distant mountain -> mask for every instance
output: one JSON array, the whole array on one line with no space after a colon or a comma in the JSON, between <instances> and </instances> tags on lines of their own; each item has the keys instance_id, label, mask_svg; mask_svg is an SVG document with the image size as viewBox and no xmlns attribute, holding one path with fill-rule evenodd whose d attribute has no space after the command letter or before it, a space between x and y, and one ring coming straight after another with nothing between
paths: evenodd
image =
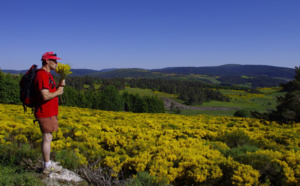
<instances>
[{"instance_id":1,"label":"distant mountain","mask_svg":"<svg viewBox=\"0 0 300 186\"><path fill-rule=\"evenodd\" d=\"M20 73L24 74L29 70L0 70L5 73L16 74L20 74Z\"/></svg>"},{"instance_id":2,"label":"distant mountain","mask_svg":"<svg viewBox=\"0 0 300 186\"><path fill-rule=\"evenodd\" d=\"M117 68L112 68L108 69L97 70L85 69L72 69L72 74L70 75L75 76L83 76L95 73L102 72L107 72L115 70L117 70ZM19 73L25 74L28 70L29 69L25 70L0 70L5 73L16 74L21 74ZM52 71L52 74L56 74L56 73Z\"/></svg>"},{"instance_id":3,"label":"distant mountain","mask_svg":"<svg viewBox=\"0 0 300 186\"><path fill-rule=\"evenodd\" d=\"M234 85L250 87L268 87L279 86L280 83L285 83L293 78L295 74L295 69L289 68L271 66L261 65L241 65L230 64L226 65L212 67L171 67L160 69L144 70L146 69L120 69L114 70L107 72L97 72L88 75L95 77L108 78L157 78L168 79L191 80L195 80L215 84L225 85L230 86Z\"/></svg>"},{"instance_id":4,"label":"distant mountain","mask_svg":"<svg viewBox=\"0 0 300 186\"><path fill-rule=\"evenodd\" d=\"M246 65L230 64L225 65L208 67L170 67L159 69L146 70L137 68L121 69L114 68L98 70L84 69L72 69L72 76L83 76L88 75L106 78L121 77L138 77L161 74L177 74L186 75L193 74L213 76L262 76L283 78L292 79L295 74L294 73L295 69L291 68L279 67L263 65ZM23 74L27 72L27 70L1 70L6 73L17 74L23 73Z\"/></svg>"},{"instance_id":5,"label":"distant mountain","mask_svg":"<svg viewBox=\"0 0 300 186\"><path fill-rule=\"evenodd\" d=\"M100 72L89 74L89 75L93 77L110 78L147 78L147 77L152 78L157 78L157 75L155 74L163 74L165 73L161 73L153 72L149 70L134 68L130 69L120 69L104 72Z\"/></svg>"},{"instance_id":6,"label":"distant mountain","mask_svg":"<svg viewBox=\"0 0 300 186\"><path fill-rule=\"evenodd\" d=\"M107 69L103 69L99 71L101 72L107 72L119 69L117 68L109 68Z\"/></svg>"},{"instance_id":7,"label":"distant mountain","mask_svg":"<svg viewBox=\"0 0 300 186\"><path fill-rule=\"evenodd\" d=\"M203 81L209 83L225 85L234 85L254 87L269 86L277 86L281 83L284 83L294 78L295 73L295 69L291 68L279 67L263 65L248 65L229 64L225 65L209 67L169 67L161 69L156 69L148 70L136 68L124 69L114 69L116 68L108 69L98 70L84 69L72 69L72 76L87 76L105 78L158 78L169 79L192 80L198 80ZM26 73L27 70L20 71L12 70L2 70L3 72L15 74Z\"/></svg>"},{"instance_id":8,"label":"distant mountain","mask_svg":"<svg viewBox=\"0 0 300 186\"><path fill-rule=\"evenodd\" d=\"M271 66L261 65L221 65L223 66L209 67L172 67L160 69L154 69L151 71L156 72L168 73L185 74L200 74L212 76L260 76L275 77L291 79L293 78L295 69L289 68Z\"/></svg>"}]
</instances>

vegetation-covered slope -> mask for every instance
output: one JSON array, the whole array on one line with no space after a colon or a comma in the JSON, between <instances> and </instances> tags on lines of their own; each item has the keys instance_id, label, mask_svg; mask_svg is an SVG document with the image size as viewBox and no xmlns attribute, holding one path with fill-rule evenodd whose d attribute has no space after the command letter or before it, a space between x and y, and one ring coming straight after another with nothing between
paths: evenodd
<instances>
[{"instance_id":1,"label":"vegetation-covered slope","mask_svg":"<svg viewBox=\"0 0 300 186\"><path fill-rule=\"evenodd\" d=\"M270 122L262 120L230 117L215 117L202 115L194 116L185 116L166 114L139 114L119 112L112 112L71 107L60 107L59 122L60 128L53 135L53 150L58 152L63 150L74 151L77 157L73 162L77 162L82 165L90 164L99 158L102 158L98 165L111 167L117 174L122 172L124 176L128 177L138 172L147 171L152 175L156 175L161 180L165 179L174 185L193 184L218 185L256 185L260 183L267 185L298 185L300 181L300 138L299 134L300 124L288 125L279 125L275 122ZM24 114L22 106L0 104L1 117L0 130L0 143L9 145L13 142L20 144L25 143L31 144L33 149L40 148L41 134L38 125L32 125L33 118L28 114Z\"/></svg>"},{"instance_id":2,"label":"vegetation-covered slope","mask_svg":"<svg viewBox=\"0 0 300 186\"><path fill-rule=\"evenodd\" d=\"M86 75L95 77L108 78L157 78L168 79L183 80L202 81L215 84L234 85L239 85L251 87L273 87L292 79L294 75L294 70L291 68L278 67L262 65L221 65L223 66L205 67L172 67L161 69L156 69L150 70L134 68L130 69L106 69L99 71L100 70L78 69L72 69L73 73L72 76L84 76ZM7 70L3 70L3 72L10 73L18 74L22 72L24 74L26 70L21 71Z\"/></svg>"},{"instance_id":3,"label":"vegetation-covered slope","mask_svg":"<svg viewBox=\"0 0 300 186\"><path fill-rule=\"evenodd\" d=\"M250 76L262 76L273 77L292 78L293 76L293 69L289 68L271 66L261 65L221 65L223 66L209 67L173 67L161 69L153 70L152 71L167 73L186 74L201 74L217 76L243 76L241 75Z\"/></svg>"}]
</instances>

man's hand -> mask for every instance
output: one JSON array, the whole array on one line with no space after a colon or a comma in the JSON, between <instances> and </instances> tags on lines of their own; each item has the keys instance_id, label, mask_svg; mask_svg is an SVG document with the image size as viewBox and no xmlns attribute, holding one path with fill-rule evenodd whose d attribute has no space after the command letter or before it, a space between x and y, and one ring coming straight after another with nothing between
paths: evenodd
<instances>
[{"instance_id":1,"label":"man's hand","mask_svg":"<svg viewBox=\"0 0 300 186\"><path fill-rule=\"evenodd\" d=\"M65 79L61 80L61 81L59 85L61 86L59 87L63 87L67 84L65 84Z\"/></svg>"},{"instance_id":2,"label":"man's hand","mask_svg":"<svg viewBox=\"0 0 300 186\"><path fill-rule=\"evenodd\" d=\"M61 95L62 95L64 91L64 88L65 87L62 86L58 87L58 88L55 93L59 94L56 96Z\"/></svg>"}]
</instances>

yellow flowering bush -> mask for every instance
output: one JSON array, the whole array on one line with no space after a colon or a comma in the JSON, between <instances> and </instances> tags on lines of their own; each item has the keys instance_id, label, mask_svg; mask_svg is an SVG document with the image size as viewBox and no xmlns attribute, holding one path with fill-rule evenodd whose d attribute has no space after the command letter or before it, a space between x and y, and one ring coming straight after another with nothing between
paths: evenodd
<instances>
[{"instance_id":1,"label":"yellow flowering bush","mask_svg":"<svg viewBox=\"0 0 300 186\"><path fill-rule=\"evenodd\" d=\"M145 171L161 180L167 179L172 185L202 185L256 185L263 184L300 185L300 179L300 124L288 125L280 125L275 122L269 122L262 120L247 118L206 116L208 115L187 116L167 114L133 113L115 112L60 106L59 111L59 129L53 133L52 149L59 152L63 150L74 151L78 157L81 165L86 165L95 161L100 158L101 160L97 166L110 167L117 175L120 171L127 177ZM24 113L22 105L12 105L0 104L0 144L23 143L28 143L36 148L40 148L41 134L38 124L33 124L34 117L29 113Z\"/></svg>"},{"instance_id":2,"label":"yellow flowering bush","mask_svg":"<svg viewBox=\"0 0 300 186\"><path fill-rule=\"evenodd\" d=\"M73 73L69 70L71 70L71 66L67 64L58 63L56 68L55 71L56 73L60 75L61 80L66 78L67 74L68 75Z\"/></svg>"}]
</instances>

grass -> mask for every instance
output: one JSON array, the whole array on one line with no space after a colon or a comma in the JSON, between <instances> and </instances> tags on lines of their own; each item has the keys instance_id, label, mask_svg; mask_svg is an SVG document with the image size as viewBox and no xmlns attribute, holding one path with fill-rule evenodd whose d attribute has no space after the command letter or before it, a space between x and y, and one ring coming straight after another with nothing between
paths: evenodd
<instances>
[{"instance_id":1,"label":"grass","mask_svg":"<svg viewBox=\"0 0 300 186\"><path fill-rule=\"evenodd\" d=\"M273 89L267 89L269 90L263 92L263 94L254 94L248 93L244 91L228 90L220 90L223 94L229 96L231 101L229 102L224 102L216 101L206 102L198 106L205 107L231 107L240 108L248 110L261 112L265 112L269 110L274 110L276 109L277 101L276 96L282 96L286 93L282 92L278 92L278 91L277 87Z\"/></svg>"},{"instance_id":2,"label":"grass","mask_svg":"<svg viewBox=\"0 0 300 186\"><path fill-rule=\"evenodd\" d=\"M226 110L228 111L222 110L183 110L181 114L184 115L197 115L202 114L206 115L219 116L233 116L234 112L236 112L236 110Z\"/></svg>"},{"instance_id":3,"label":"grass","mask_svg":"<svg viewBox=\"0 0 300 186\"><path fill-rule=\"evenodd\" d=\"M280 92L280 87L275 87L273 88L263 88L259 90L263 93L261 94L252 94L244 91L234 90L219 90L222 94L229 96L231 101L229 102L214 101L206 102L201 105L194 105L201 107L222 107L237 108L244 109L250 111L266 112L270 110L276 110L277 101L276 96L283 96L286 92ZM132 94L139 94L142 96L155 96L169 98L179 103L183 104L184 102L181 100L177 99L177 95L172 94L168 94L148 89L134 88L126 87L121 93L125 91ZM237 109L232 110L182 110L182 115L194 115L203 114L217 116L233 116L233 115Z\"/></svg>"},{"instance_id":4,"label":"grass","mask_svg":"<svg viewBox=\"0 0 300 186\"><path fill-rule=\"evenodd\" d=\"M164 93L163 92L155 91L150 90L152 89L148 89L134 88L126 87L124 90L120 91L121 95L123 92L128 92L130 94L139 94L141 96L155 96L169 98L174 99L178 96L177 95Z\"/></svg>"},{"instance_id":5,"label":"grass","mask_svg":"<svg viewBox=\"0 0 300 186\"><path fill-rule=\"evenodd\" d=\"M21 144L11 143L10 145L4 144L0 144L0 185L43 185L42 181L38 176L38 174L32 171L27 171L30 169L28 164L23 160L36 160L40 154L36 152L38 151L32 149L29 144ZM26 161L29 162L34 165L34 161Z\"/></svg>"},{"instance_id":6,"label":"grass","mask_svg":"<svg viewBox=\"0 0 300 186\"><path fill-rule=\"evenodd\" d=\"M188 76L187 74L187 79L192 79L203 80L207 80L214 84L220 84L221 82L216 79L219 77L215 76L211 76L196 74L189 74Z\"/></svg>"},{"instance_id":7,"label":"grass","mask_svg":"<svg viewBox=\"0 0 300 186\"><path fill-rule=\"evenodd\" d=\"M35 160L33 161L27 161L32 163L38 159L39 153L35 150L33 150L29 144L21 144L11 143L10 145L4 144L0 144L0 185L43 185L42 181L38 176L38 174L32 171L27 171L29 166L24 159L29 160Z\"/></svg>"},{"instance_id":8,"label":"grass","mask_svg":"<svg viewBox=\"0 0 300 186\"><path fill-rule=\"evenodd\" d=\"M9 166L0 164L0 185L22 185L27 186L44 185L40 178L38 178L37 174L32 172L27 172L21 169L20 167L16 166Z\"/></svg>"}]
</instances>

